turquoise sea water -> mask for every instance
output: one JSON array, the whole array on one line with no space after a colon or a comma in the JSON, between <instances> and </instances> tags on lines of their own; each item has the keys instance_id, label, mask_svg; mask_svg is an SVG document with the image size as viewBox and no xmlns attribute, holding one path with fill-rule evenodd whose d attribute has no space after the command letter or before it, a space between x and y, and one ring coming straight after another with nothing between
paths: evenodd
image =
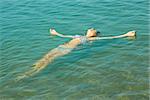
<instances>
[{"instance_id":1,"label":"turquoise sea water","mask_svg":"<svg viewBox=\"0 0 150 100\"><path fill-rule=\"evenodd\" d=\"M0 100L148 100L149 91L148 68L149 64L148 57L149 46L148 42L149 38L148 22L149 14L148 0L1 0L0 3ZM101 40L90 43L87 43L79 46L69 54L58 58L41 71L35 75L22 80L16 80L19 75L31 69L32 64L41 58L52 49L70 40L71 39L65 39L58 37L53 37L49 36L48 29L52 27L61 33L74 35L78 34L83 35L89 27L93 27L100 31L102 36L118 35L133 30L137 30L137 38L133 40L125 39L105 40Z\"/></svg>"}]
</instances>

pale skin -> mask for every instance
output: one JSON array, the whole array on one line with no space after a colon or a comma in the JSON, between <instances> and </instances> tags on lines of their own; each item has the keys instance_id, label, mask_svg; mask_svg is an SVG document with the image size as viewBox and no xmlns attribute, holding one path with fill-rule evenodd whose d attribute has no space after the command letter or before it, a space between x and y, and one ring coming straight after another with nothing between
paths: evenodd
<instances>
[{"instance_id":1,"label":"pale skin","mask_svg":"<svg viewBox=\"0 0 150 100\"><path fill-rule=\"evenodd\" d=\"M75 48L80 44L82 43L81 39L79 38L74 38L74 36L68 35L64 35L59 33L54 29L50 29L50 34L53 35L65 38L69 38L73 39L69 41L69 42L62 45L60 45L56 48L53 49L49 52L33 65L33 68L29 71L25 73L19 78L21 79L28 76L32 76L34 74L38 72L44 68L56 58L67 54L70 52L71 52L71 50ZM96 32L97 32L95 29L91 28L92 29L88 29L86 34L85 37L86 37L88 41L100 40L105 39L114 39L119 38L130 37L134 37L136 36L136 32L134 31L130 31L124 34L116 36L104 37L97 37L96 34L97 36ZM60 47L64 49L62 51L60 48Z\"/></svg>"}]
</instances>

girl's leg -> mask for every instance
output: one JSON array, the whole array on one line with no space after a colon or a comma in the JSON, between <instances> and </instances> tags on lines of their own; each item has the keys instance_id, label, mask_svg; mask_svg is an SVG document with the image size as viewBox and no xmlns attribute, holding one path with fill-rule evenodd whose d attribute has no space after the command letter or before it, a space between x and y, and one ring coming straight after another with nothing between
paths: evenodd
<instances>
[{"instance_id":1,"label":"girl's leg","mask_svg":"<svg viewBox=\"0 0 150 100\"><path fill-rule=\"evenodd\" d=\"M52 50L48 53L42 58L34 64L33 65L33 66L31 70L24 73L23 75L19 76L19 79L23 79L23 78L31 76L37 73L43 69L56 58L60 56L62 56L69 53L71 51L63 51L63 52L57 48L56 48Z\"/></svg>"}]
</instances>

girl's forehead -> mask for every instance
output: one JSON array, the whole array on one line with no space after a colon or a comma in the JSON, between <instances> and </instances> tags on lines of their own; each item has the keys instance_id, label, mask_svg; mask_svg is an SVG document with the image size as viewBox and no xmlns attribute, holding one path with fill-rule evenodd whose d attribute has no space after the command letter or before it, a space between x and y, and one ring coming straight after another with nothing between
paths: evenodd
<instances>
[{"instance_id":1,"label":"girl's forehead","mask_svg":"<svg viewBox=\"0 0 150 100\"><path fill-rule=\"evenodd\" d=\"M97 31L94 29L87 29L91 31Z\"/></svg>"}]
</instances>

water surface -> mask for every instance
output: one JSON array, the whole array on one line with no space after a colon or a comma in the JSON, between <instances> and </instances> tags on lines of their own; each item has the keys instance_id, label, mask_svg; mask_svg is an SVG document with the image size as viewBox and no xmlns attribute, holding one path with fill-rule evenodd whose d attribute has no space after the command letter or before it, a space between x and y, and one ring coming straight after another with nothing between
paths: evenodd
<instances>
[{"instance_id":1,"label":"water surface","mask_svg":"<svg viewBox=\"0 0 150 100\"><path fill-rule=\"evenodd\" d=\"M0 56L0 99L3 100L65 100L148 100L148 57L149 53L148 42L149 38L148 21L149 14L148 5L148 0L123 0L119 1L115 0L74 0L72 1L52 0L0 0L0 20L1 24L0 33L0 45L1 49ZM137 30L137 38L133 40L125 39L105 40L101 40L79 46L69 54L57 59L40 72L35 75L20 81L16 81L17 76L31 69L32 64L38 60L52 49L70 40L71 39L65 39L58 37L50 37L48 30L51 26L59 32L66 34L76 35L77 34L83 35L89 27L93 27L100 31L102 36L117 35L133 30Z\"/></svg>"}]
</instances>

